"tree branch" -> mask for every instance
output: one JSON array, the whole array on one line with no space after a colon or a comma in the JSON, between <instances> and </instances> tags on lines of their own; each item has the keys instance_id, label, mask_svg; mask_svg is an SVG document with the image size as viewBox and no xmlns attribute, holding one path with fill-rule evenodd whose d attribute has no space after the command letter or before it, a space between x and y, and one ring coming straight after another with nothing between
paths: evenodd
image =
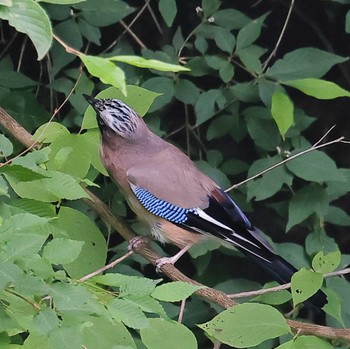
<instances>
[{"instance_id":1,"label":"tree branch","mask_svg":"<svg viewBox=\"0 0 350 349\"><path fill-rule=\"evenodd\" d=\"M305 150L299 152L281 161L276 164L271 166L264 170L240 182L233 185L225 190L225 192L229 192L233 189L235 189L244 184L259 177L268 172L296 158L318 149L322 148L335 143L348 143L343 136L328 142L321 144L318 143L326 136L322 136L322 138L309 148ZM329 131L327 131L328 135Z\"/></svg>"},{"instance_id":2,"label":"tree branch","mask_svg":"<svg viewBox=\"0 0 350 349\"><path fill-rule=\"evenodd\" d=\"M161 267L161 272L172 280L184 281L196 285L204 287L196 292L197 295L209 301L217 304L224 308L228 308L238 304L234 301L224 292L207 287L187 277L171 264L166 264ZM130 240L136 236L134 232L122 218L113 215L105 203L87 189L85 189L90 196L92 200L84 199L84 202L119 233L125 240ZM300 334L310 334L330 339L344 339L350 341L350 329L340 329L305 323L293 320L287 320L288 325L292 328L293 332ZM11 134L25 146L32 143L32 135L28 132L6 113L7 115L7 122L1 123ZM135 248L135 252L139 253L149 262L153 265L155 265L160 256L149 247L148 244L141 244Z\"/></svg>"},{"instance_id":3,"label":"tree branch","mask_svg":"<svg viewBox=\"0 0 350 349\"><path fill-rule=\"evenodd\" d=\"M295 0L291 0L291 1L287 15L285 21L278 39L274 48L271 52L269 56L263 64L262 66L262 70L265 71L270 61L276 54L283 37L289 21L294 5Z\"/></svg>"}]
</instances>

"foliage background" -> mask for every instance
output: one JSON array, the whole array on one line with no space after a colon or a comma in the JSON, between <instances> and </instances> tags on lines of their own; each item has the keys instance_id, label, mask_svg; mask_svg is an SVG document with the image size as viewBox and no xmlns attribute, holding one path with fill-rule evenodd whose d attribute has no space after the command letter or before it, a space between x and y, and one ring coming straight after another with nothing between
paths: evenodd
<instances>
[{"instance_id":1,"label":"foliage background","mask_svg":"<svg viewBox=\"0 0 350 349\"><path fill-rule=\"evenodd\" d=\"M87 196L78 183L84 179L94 193L107 203L115 214L126 218L135 230L142 234L147 233L138 223L109 179L100 174L104 172L98 159L98 135L91 112L86 112L87 104L81 94L93 95L113 84L120 89L124 89L123 70L127 85L136 85L163 95L157 97L140 90L138 99L128 89L131 106L147 111L146 122L158 134L182 148L207 173L226 188L317 142L333 125L337 125L326 140L344 136L349 139L348 97L349 93L349 42L348 1L304 1L296 3L276 54L262 67L275 47L291 4L285 1L166 1L152 2L107 0L82 2L64 1L1 1L0 105L29 131L47 145L41 149L18 158L9 166L1 168L1 278L0 344L6 347L45 347L49 348L80 347L89 343L88 348L136 347L214 347L197 325L210 320L222 309L194 296L186 304L183 322L186 327L163 319L177 319L180 301L196 290L182 285L174 285L173 295L142 275L159 282L160 277L144 259L136 255L117 265L108 275L80 285L74 281L126 252L126 243L79 199ZM275 241L277 250L297 267L311 267L312 258L320 251L327 253L341 251L343 258L330 257L334 268L342 269L349 264L348 206L350 181L348 145L336 144L317 152L312 152L232 191L232 195L255 225ZM176 266L188 275L203 284L231 293L259 288L271 278L235 252L210 244L193 248ZM96 69L77 52L69 53L55 40L46 56L44 44L50 45L50 26L36 42L30 35L32 27L42 26L45 12L49 17L54 33L70 47L93 56L108 57L135 55L175 64L186 64L192 71L174 73L117 62L117 68ZM349 327L350 309L346 300L350 291L347 279L331 278L325 282L333 300L327 315L313 320L335 327ZM3 130L0 140L3 163L18 154L23 147ZM286 332L271 333L265 329L267 336L252 343L244 341L243 346L254 346L267 339L260 347L269 348L292 339ZM16 22L9 11L21 6L33 6L39 18L31 17L28 12ZM305 339L318 348L329 347L328 343L310 336L289 342L294 348L303 347ZM258 300L276 305L284 312L290 309L288 293L279 298ZM66 97L70 97L48 127L43 126ZM292 88L291 80L314 78L305 94L305 81ZM153 245L162 254L176 252L174 247ZM346 90L328 84L322 95L324 80L333 82ZM230 345L240 346L226 338L216 338ZM114 89L104 93L123 96ZM21 32L21 22L30 38ZM82 60L89 70L81 69Z\"/></svg>"}]
</instances>

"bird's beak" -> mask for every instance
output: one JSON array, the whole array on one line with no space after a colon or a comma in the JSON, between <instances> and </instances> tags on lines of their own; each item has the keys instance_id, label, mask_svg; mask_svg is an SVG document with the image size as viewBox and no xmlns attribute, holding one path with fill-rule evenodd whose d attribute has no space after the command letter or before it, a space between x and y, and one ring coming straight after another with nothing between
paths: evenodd
<instances>
[{"instance_id":1,"label":"bird's beak","mask_svg":"<svg viewBox=\"0 0 350 349\"><path fill-rule=\"evenodd\" d=\"M96 103L98 101L94 98L85 94L82 95L93 108Z\"/></svg>"}]
</instances>

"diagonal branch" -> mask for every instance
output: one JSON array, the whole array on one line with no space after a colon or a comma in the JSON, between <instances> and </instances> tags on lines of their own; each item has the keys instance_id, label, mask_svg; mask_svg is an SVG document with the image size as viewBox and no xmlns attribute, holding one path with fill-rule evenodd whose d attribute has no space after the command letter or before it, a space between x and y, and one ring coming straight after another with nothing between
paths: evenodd
<instances>
[{"instance_id":1,"label":"diagonal branch","mask_svg":"<svg viewBox=\"0 0 350 349\"><path fill-rule=\"evenodd\" d=\"M207 287L187 277L171 264L164 264L161 268L162 273L172 280L184 281L196 285L204 287L196 292L197 295L209 301L217 304L224 308L228 308L238 304L234 301L224 292ZM130 240L136 236L134 232L122 218L113 215L106 204L102 202L99 198L89 191L85 189L92 199L83 201L103 219L117 231L125 240ZM340 329L300 322L293 320L287 320L288 325L291 327L293 332L300 334L310 334L330 339L344 339L350 341L350 329ZM6 113L7 119L5 123L0 117L0 124L10 132L18 140L25 146L32 144L31 134L18 124L10 115ZM135 252L139 253L149 262L153 265L155 265L160 256L149 247L148 244L141 244L135 248ZM16 130L20 130L17 135Z\"/></svg>"},{"instance_id":2,"label":"diagonal branch","mask_svg":"<svg viewBox=\"0 0 350 349\"><path fill-rule=\"evenodd\" d=\"M321 144L319 144L322 139L324 139L325 135L322 138L309 148L308 148L293 155L283 160L252 176L240 182L233 185L225 190L225 192L229 192L233 189L235 189L244 184L259 177L268 172L296 158L306 154L313 151L327 146L336 143L348 143L343 136L328 142ZM329 131L327 131L328 135Z\"/></svg>"}]
</instances>

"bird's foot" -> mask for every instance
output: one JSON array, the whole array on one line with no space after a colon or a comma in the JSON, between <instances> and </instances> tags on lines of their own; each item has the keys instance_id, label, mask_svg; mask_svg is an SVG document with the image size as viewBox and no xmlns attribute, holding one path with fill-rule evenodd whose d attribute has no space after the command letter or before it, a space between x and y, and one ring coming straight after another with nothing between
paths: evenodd
<instances>
[{"instance_id":1,"label":"bird's foot","mask_svg":"<svg viewBox=\"0 0 350 349\"><path fill-rule=\"evenodd\" d=\"M149 242L149 238L145 236L137 236L133 238L129 241L128 247L128 251L134 250L142 244L147 244Z\"/></svg>"},{"instance_id":2,"label":"bird's foot","mask_svg":"<svg viewBox=\"0 0 350 349\"><path fill-rule=\"evenodd\" d=\"M155 263L156 267L156 272L161 272L161 270L162 266L166 264L170 264L174 265L178 259L177 255L176 255L172 257L164 257L157 259Z\"/></svg>"},{"instance_id":3,"label":"bird's foot","mask_svg":"<svg viewBox=\"0 0 350 349\"><path fill-rule=\"evenodd\" d=\"M188 249L194 244L187 244L186 246L181 249L178 253L171 257L164 257L157 259L155 263L156 265L156 271L159 272L161 271L161 267L166 264L170 264L174 265L179 258L186 252L188 251Z\"/></svg>"}]
</instances>

